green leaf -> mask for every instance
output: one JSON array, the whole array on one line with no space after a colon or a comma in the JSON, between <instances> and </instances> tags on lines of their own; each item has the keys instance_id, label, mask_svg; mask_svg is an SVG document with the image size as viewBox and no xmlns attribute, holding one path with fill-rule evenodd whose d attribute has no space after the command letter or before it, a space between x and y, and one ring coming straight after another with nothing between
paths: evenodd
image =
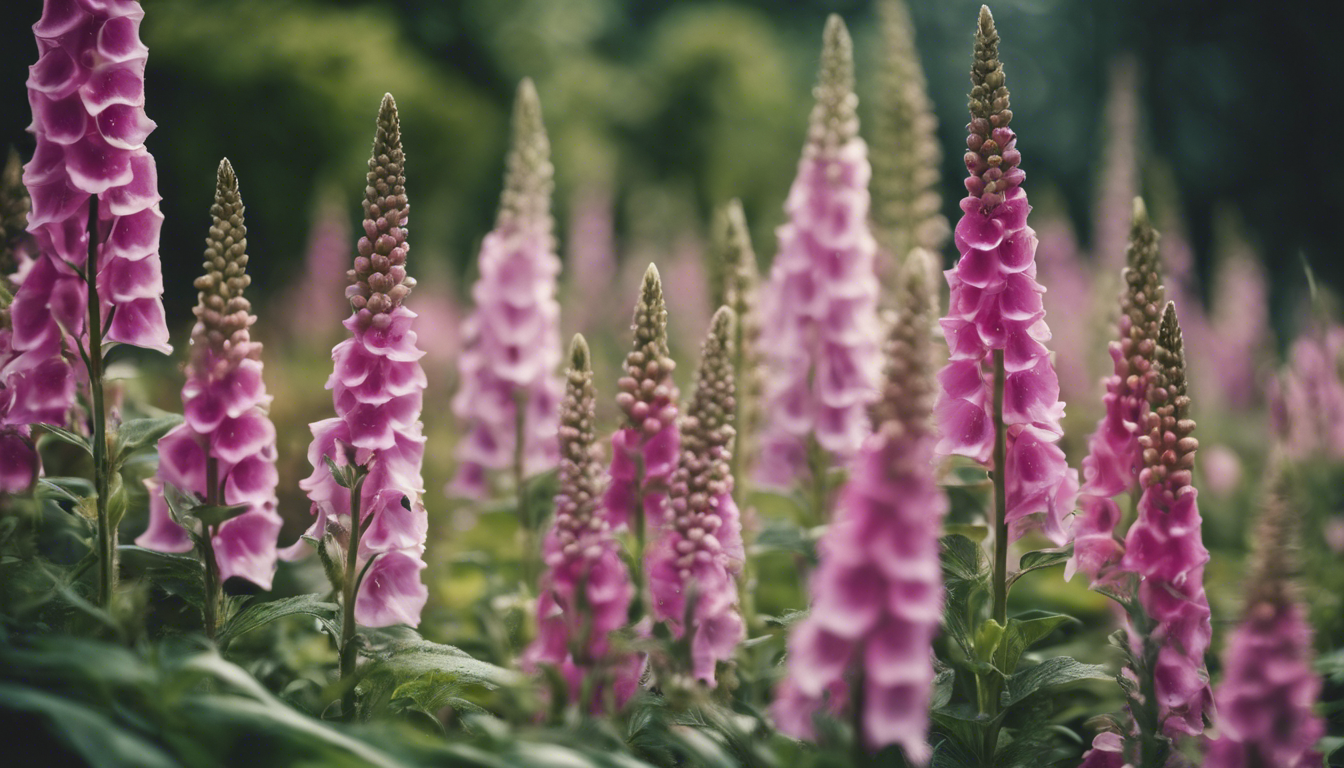
<instances>
[{"instance_id":1,"label":"green leaf","mask_svg":"<svg viewBox=\"0 0 1344 768\"><path fill-rule=\"evenodd\" d=\"M945 574L949 580L966 581L983 581L989 578L989 567L982 548L972 539L960 534L944 535L940 540L943 568Z\"/></svg>"},{"instance_id":2,"label":"green leaf","mask_svg":"<svg viewBox=\"0 0 1344 768\"><path fill-rule=\"evenodd\" d=\"M137 736L120 724L97 712L64 698L41 691L0 682L0 710L27 712L41 716L56 735L94 768L119 768L132 765L148 768L174 768L179 764L151 741Z\"/></svg>"},{"instance_id":3,"label":"green leaf","mask_svg":"<svg viewBox=\"0 0 1344 768\"><path fill-rule=\"evenodd\" d=\"M71 477L48 477L38 479L37 490L37 498L42 499L51 499L68 501L78 505L85 499L94 495L95 491L93 484L85 478Z\"/></svg>"},{"instance_id":4,"label":"green leaf","mask_svg":"<svg viewBox=\"0 0 1344 768\"><path fill-rule=\"evenodd\" d=\"M1063 564L1073 555L1073 544L1064 547L1034 551L1024 554L1020 560L1019 571L1008 575L1008 586L1010 587L1026 573Z\"/></svg>"},{"instance_id":5,"label":"green leaf","mask_svg":"<svg viewBox=\"0 0 1344 768\"><path fill-rule=\"evenodd\" d=\"M335 636L339 634L336 630L333 619L339 607L333 603L323 601L317 595L307 594L259 603L255 603L242 610L227 623L218 634L218 640L221 646L225 646L234 639L246 633L282 618L297 615L306 615L315 617Z\"/></svg>"},{"instance_id":6,"label":"green leaf","mask_svg":"<svg viewBox=\"0 0 1344 768\"><path fill-rule=\"evenodd\" d=\"M110 477L110 485L108 492L107 512L110 525L115 529L120 523L128 507L127 491L121 473L113 470Z\"/></svg>"},{"instance_id":7,"label":"green leaf","mask_svg":"<svg viewBox=\"0 0 1344 768\"><path fill-rule=\"evenodd\" d=\"M1042 611L1031 611L1009 619L1008 623L996 660L996 666L1008 675L1013 674L1023 653L1034 644L1049 635L1058 627L1068 622L1078 622L1070 616Z\"/></svg>"},{"instance_id":8,"label":"green leaf","mask_svg":"<svg viewBox=\"0 0 1344 768\"><path fill-rule=\"evenodd\" d=\"M949 523L944 526L944 531L945 535L958 535L966 538L978 545L984 542L989 537L989 527L983 524L965 523Z\"/></svg>"},{"instance_id":9,"label":"green leaf","mask_svg":"<svg viewBox=\"0 0 1344 768\"><path fill-rule=\"evenodd\" d=\"M250 504L239 504L224 506L210 506L204 505L196 507L190 511L189 515L198 519L208 527L215 527L248 511L252 508Z\"/></svg>"},{"instance_id":10,"label":"green leaf","mask_svg":"<svg viewBox=\"0 0 1344 768\"><path fill-rule=\"evenodd\" d=\"M127 566L139 565L151 578L153 585L171 594L179 596L197 608L203 607L205 571L201 561L193 554L166 553L131 545L119 545L118 550Z\"/></svg>"},{"instance_id":11,"label":"green leaf","mask_svg":"<svg viewBox=\"0 0 1344 768\"><path fill-rule=\"evenodd\" d=\"M1008 680L1006 689L1003 694L1002 707L1007 708L1040 691L1065 685L1083 680L1113 680L1113 675L1100 665L1084 664L1070 657L1062 656L1048 659L1040 664L1014 674Z\"/></svg>"},{"instance_id":12,"label":"green leaf","mask_svg":"<svg viewBox=\"0 0 1344 768\"><path fill-rule=\"evenodd\" d=\"M123 423L117 432L112 457L113 465L117 466L133 453L156 446L159 440L184 421L181 415L174 414L164 416L136 419Z\"/></svg>"},{"instance_id":13,"label":"green leaf","mask_svg":"<svg viewBox=\"0 0 1344 768\"><path fill-rule=\"evenodd\" d=\"M816 547L806 528L785 520L771 519L766 521L764 527L751 546L751 555L757 556L773 553L784 553L802 556L815 563Z\"/></svg>"},{"instance_id":14,"label":"green leaf","mask_svg":"<svg viewBox=\"0 0 1344 768\"><path fill-rule=\"evenodd\" d=\"M940 709L947 706L950 702L954 692L955 680L955 671L951 669L945 669L937 673L933 682L933 693L929 705L931 709Z\"/></svg>"},{"instance_id":15,"label":"green leaf","mask_svg":"<svg viewBox=\"0 0 1344 768\"><path fill-rule=\"evenodd\" d=\"M51 424L43 423L36 426L46 431L52 438L78 447L92 457L93 451L91 443L89 439L58 426Z\"/></svg>"},{"instance_id":16,"label":"green leaf","mask_svg":"<svg viewBox=\"0 0 1344 768\"><path fill-rule=\"evenodd\" d=\"M934 765L951 766L971 768L980 766L986 729L991 723L990 719L977 714L962 706L955 705L931 711L931 718L935 727L932 739L936 745L935 755L942 753L942 761L935 760Z\"/></svg>"},{"instance_id":17,"label":"green leaf","mask_svg":"<svg viewBox=\"0 0 1344 768\"><path fill-rule=\"evenodd\" d=\"M370 674L390 673L400 680L408 680L427 674L444 675L461 683L472 683L495 687L513 685L521 681L521 676L517 673L475 658L458 648L426 641L416 636L408 638L390 638L371 635L362 652L372 660L363 670Z\"/></svg>"}]
</instances>

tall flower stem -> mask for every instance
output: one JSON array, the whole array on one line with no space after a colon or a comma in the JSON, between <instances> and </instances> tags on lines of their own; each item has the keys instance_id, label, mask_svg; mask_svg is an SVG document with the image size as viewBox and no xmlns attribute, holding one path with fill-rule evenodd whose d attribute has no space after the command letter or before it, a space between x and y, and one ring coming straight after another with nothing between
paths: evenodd
<instances>
[{"instance_id":1,"label":"tall flower stem","mask_svg":"<svg viewBox=\"0 0 1344 768\"><path fill-rule=\"evenodd\" d=\"M102 329L101 306L97 289L97 229L98 196L93 194L90 198L89 234L89 256L86 263L85 278L88 302L88 352L86 358L93 406L91 416L93 431L93 477L96 496L99 579L98 605L106 609L110 606L117 581L116 532L114 522L110 519L108 506L111 468L107 448L106 419L103 384Z\"/></svg>"},{"instance_id":2,"label":"tall flower stem","mask_svg":"<svg viewBox=\"0 0 1344 768\"><path fill-rule=\"evenodd\" d=\"M368 564L373 562L372 556L364 569L358 568L359 543L363 527L360 512L362 486L366 472L361 468L357 478L350 488L350 524L342 600L343 616L339 654L339 666L340 680L346 687L342 697L341 716L350 721L354 716L356 693L353 679L357 658L355 605L359 587Z\"/></svg>"},{"instance_id":3,"label":"tall flower stem","mask_svg":"<svg viewBox=\"0 0 1344 768\"><path fill-rule=\"evenodd\" d=\"M215 555L213 540L216 527L207 525L203 532L204 547L205 589L203 613L204 627L207 637L214 639L217 630L222 594L222 582L219 576L219 569ZM206 496L205 503L209 506L220 505L222 496L220 492L218 460L214 457L207 454L206 463Z\"/></svg>"},{"instance_id":4,"label":"tall flower stem","mask_svg":"<svg viewBox=\"0 0 1344 768\"><path fill-rule=\"evenodd\" d=\"M1006 509L1006 472L1005 465L1006 443L1006 430L1004 416L1005 363L1003 350L993 350L994 379L993 402L993 417L995 432L995 440L993 458L994 513L995 531L995 554L993 578L993 616L1000 626L1007 626L1007 554L1009 542L1009 530Z\"/></svg>"}]
</instances>

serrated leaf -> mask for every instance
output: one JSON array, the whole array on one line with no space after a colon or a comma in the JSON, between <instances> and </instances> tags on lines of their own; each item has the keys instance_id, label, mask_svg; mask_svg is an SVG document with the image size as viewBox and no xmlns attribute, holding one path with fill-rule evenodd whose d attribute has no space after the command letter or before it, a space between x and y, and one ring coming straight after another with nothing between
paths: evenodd
<instances>
[{"instance_id":1,"label":"serrated leaf","mask_svg":"<svg viewBox=\"0 0 1344 768\"><path fill-rule=\"evenodd\" d=\"M328 630L336 634L333 619L339 608L335 603L325 602L315 595L307 594L249 605L237 614L223 626L217 637L221 646L225 646L235 638L275 621L289 616L300 615L314 616L325 626L330 625Z\"/></svg>"},{"instance_id":2,"label":"serrated leaf","mask_svg":"<svg viewBox=\"0 0 1344 768\"><path fill-rule=\"evenodd\" d=\"M92 445L89 439L58 426L52 424L42 423L37 426L47 432L52 438L80 448L90 456L92 457L93 453Z\"/></svg>"},{"instance_id":3,"label":"serrated leaf","mask_svg":"<svg viewBox=\"0 0 1344 768\"><path fill-rule=\"evenodd\" d=\"M1084 680L1113 680L1113 675L1100 665L1085 664L1070 657L1062 656L1049 658L1040 664L1014 674L1008 678L1006 689L1003 693L1001 706L1005 709L1040 691L1065 685Z\"/></svg>"},{"instance_id":4,"label":"serrated leaf","mask_svg":"<svg viewBox=\"0 0 1344 768\"><path fill-rule=\"evenodd\" d=\"M209 505L198 506L191 510L189 514L199 520L208 527L215 527L248 511L252 508L250 504L238 504L225 506Z\"/></svg>"},{"instance_id":5,"label":"serrated leaf","mask_svg":"<svg viewBox=\"0 0 1344 768\"><path fill-rule=\"evenodd\" d=\"M1034 644L1047 636L1064 623L1078 621L1070 616L1042 611L1031 611L1009 619L1008 624L996 660L996 666L1009 676L1014 673L1023 653Z\"/></svg>"},{"instance_id":6,"label":"serrated leaf","mask_svg":"<svg viewBox=\"0 0 1344 768\"><path fill-rule=\"evenodd\" d=\"M173 429L183 422L183 417L175 413L163 416L130 420L123 423L117 431L112 458L114 467L118 465L131 455L141 450L155 447L160 439Z\"/></svg>"},{"instance_id":7,"label":"serrated leaf","mask_svg":"<svg viewBox=\"0 0 1344 768\"><path fill-rule=\"evenodd\" d=\"M1008 586L1010 587L1020 578L1027 573L1038 570L1064 564L1073 554L1073 544L1064 547L1033 551L1025 554L1021 557L1018 571L1008 576Z\"/></svg>"}]
</instances>

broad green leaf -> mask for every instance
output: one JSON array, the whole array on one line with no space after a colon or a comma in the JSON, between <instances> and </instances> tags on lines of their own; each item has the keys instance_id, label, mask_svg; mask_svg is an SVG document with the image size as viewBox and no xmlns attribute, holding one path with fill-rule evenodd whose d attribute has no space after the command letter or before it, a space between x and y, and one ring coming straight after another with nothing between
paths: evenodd
<instances>
[{"instance_id":1,"label":"broad green leaf","mask_svg":"<svg viewBox=\"0 0 1344 768\"><path fill-rule=\"evenodd\" d=\"M816 553L815 543L805 528L789 521L773 519L766 521L763 529L751 546L751 555L756 556L771 553L786 553L805 556L809 561L815 561Z\"/></svg>"},{"instance_id":2,"label":"broad green leaf","mask_svg":"<svg viewBox=\"0 0 1344 768\"><path fill-rule=\"evenodd\" d=\"M989 527L983 524L967 523L949 523L944 526L944 535L958 535L966 538L978 545L984 542L988 537L990 532Z\"/></svg>"},{"instance_id":3,"label":"broad green leaf","mask_svg":"<svg viewBox=\"0 0 1344 768\"><path fill-rule=\"evenodd\" d=\"M210 506L204 505L193 508L189 514L199 520L208 527L215 527L250 510L251 504L239 504L224 506Z\"/></svg>"},{"instance_id":4,"label":"broad green leaf","mask_svg":"<svg viewBox=\"0 0 1344 768\"><path fill-rule=\"evenodd\" d=\"M1002 705L1005 709L1040 691L1084 680L1113 680L1113 675L1102 666L1082 663L1070 657L1061 656L1048 659L1040 664L1014 674L1009 678L1002 699Z\"/></svg>"},{"instance_id":5,"label":"broad green leaf","mask_svg":"<svg viewBox=\"0 0 1344 768\"><path fill-rule=\"evenodd\" d=\"M1064 547L1041 550L1026 553L1021 557L1018 571L1009 575L1008 580L1009 588L1025 574L1030 572L1063 564L1073 555L1073 544Z\"/></svg>"},{"instance_id":6,"label":"broad green leaf","mask_svg":"<svg viewBox=\"0 0 1344 768\"><path fill-rule=\"evenodd\" d=\"M85 499L94 495L94 488L91 482L83 478L59 477L39 478L37 485L36 494L39 499L64 500L79 506Z\"/></svg>"},{"instance_id":7,"label":"broad green leaf","mask_svg":"<svg viewBox=\"0 0 1344 768\"><path fill-rule=\"evenodd\" d=\"M983 581L989 577L989 567L983 551L979 545L967 536L952 534L941 537L942 560L944 573L949 580L968 581Z\"/></svg>"},{"instance_id":8,"label":"broad green leaf","mask_svg":"<svg viewBox=\"0 0 1344 768\"><path fill-rule=\"evenodd\" d=\"M442 674L463 683L475 683L490 686L506 686L518 683L522 679L517 673L475 658L453 646L438 644L415 637L408 639L389 639L372 636L362 651L372 660L361 670L370 674L387 672L402 680L408 680L426 674Z\"/></svg>"},{"instance_id":9,"label":"broad green leaf","mask_svg":"<svg viewBox=\"0 0 1344 768\"><path fill-rule=\"evenodd\" d=\"M307 615L315 617L325 625L330 625L329 631L338 635L332 621L339 607L335 604L323 601L318 596L309 594L274 600L250 605L233 617L221 630L217 639L221 646L225 646L234 639L246 633L284 617L298 615Z\"/></svg>"},{"instance_id":10,"label":"broad green leaf","mask_svg":"<svg viewBox=\"0 0 1344 768\"><path fill-rule=\"evenodd\" d=\"M151 578L152 584L170 594L177 595L199 609L204 604L204 568L199 558L192 554L165 553L132 545L119 545L118 550L127 566L140 565Z\"/></svg>"},{"instance_id":11,"label":"broad green leaf","mask_svg":"<svg viewBox=\"0 0 1344 768\"><path fill-rule=\"evenodd\" d=\"M955 671L951 669L945 669L937 673L933 682L933 692L930 702L930 708L936 710L947 706L950 702L954 691L955 681Z\"/></svg>"},{"instance_id":12,"label":"broad green leaf","mask_svg":"<svg viewBox=\"0 0 1344 768\"><path fill-rule=\"evenodd\" d=\"M41 716L56 735L94 768L121 768L132 765L147 768L174 768L180 764L164 752L151 740L140 738L121 724L96 711L51 693L0 682L0 711L25 712Z\"/></svg>"},{"instance_id":13,"label":"broad green leaf","mask_svg":"<svg viewBox=\"0 0 1344 768\"><path fill-rule=\"evenodd\" d=\"M117 466L132 454L138 451L156 446L159 440L183 421L181 415L171 414L166 416L136 419L123 423L117 431L112 457L113 465Z\"/></svg>"},{"instance_id":14,"label":"broad green leaf","mask_svg":"<svg viewBox=\"0 0 1344 768\"><path fill-rule=\"evenodd\" d=\"M46 431L52 438L78 447L91 456L93 455L93 450L89 439L58 426L45 423L36 425Z\"/></svg>"},{"instance_id":15,"label":"broad green leaf","mask_svg":"<svg viewBox=\"0 0 1344 768\"><path fill-rule=\"evenodd\" d=\"M1068 622L1077 622L1072 617L1062 614L1056 614L1043 611L1031 611L1009 619L1007 627L995 663L1005 674L1010 675L1014 673L1023 653L1035 643L1049 635L1058 627Z\"/></svg>"},{"instance_id":16,"label":"broad green leaf","mask_svg":"<svg viewBox=\"0 0 1344 768\"><path fill-rule=\"evenodd\" d=\"M934 733L931 740L937 745L937 751L944 754L943 762L934 763L938 765L972 767L981 765L986 728L991 724L990 720L960 706L956 705L935 710L930 713L934 726ZM942 743L938 742L941 735Z\"/></svg>"}]
</instances>

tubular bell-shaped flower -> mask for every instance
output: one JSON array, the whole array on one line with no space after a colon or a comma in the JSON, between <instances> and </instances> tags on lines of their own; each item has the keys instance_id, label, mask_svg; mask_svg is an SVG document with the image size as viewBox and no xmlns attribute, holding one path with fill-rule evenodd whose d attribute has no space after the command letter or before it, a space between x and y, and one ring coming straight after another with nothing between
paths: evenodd
<instances>
[{"instance_id":1,"label":"tubular bell-shaped flower","mask_svg":"<svg viewBox=\"0 0 1344 768\"><path fill-rule=\"evenodd\" d=\"M1291 578L1294 568L1292 551L1298 537L1298 521L1274 488L1261 514L1246 585L1248 594L1242 622L1232 633L1224 651L1224 678L1214 694L1218 709L1220 736L1209 745L1204 764L1206 768L1252 768L1263 765L1279 768L1305 768L1322 764L1314 745L1325 733L1324 721L1311 710L1321 691L1322 681L1312 668L1312 629Z\"/></svg>"},{"instance_id":2,"label":"tubular bell-shaped flower","mask_svg":"<svg viewBox=\"0 0 1344 768\"><path fill-rule=\"evenodd\" d=\"M1109 349L1115 370L1106 378L1105 413L1089 440L1089 454L1083 461L1084 483L1079 497L1080 513L1073 523L1074 553L1066 568L1066 579L1079 570L1098 582L1103 571L1119 562L1124 550L1115 534L1122 515L1113 496L1139 490L1139 476L1143 466L1143 449L1139 442L1148 409L1148 394L1158 375L1155 359L1165 297L1158 247L1159 235L1150 222L1142 200L1135 197L1130 238L1118 326L1118 340L1110 342Z\"/></svg>"},{"instance_id":3,"label":"tubular bell-shaped flower","mask_svg":"<svg viewBox=\"0 0 1344 768\"><path fill-rule=\"evenodd\" d=\"M789 221L778 229L779 249L762 296L762 347L769 371L765 396L766 428L762 437L758 478L773 485L788 486L805 471L810 439L835 459L846 460L854 454L870 430L866 409L876 395L881 365L879 322L876 309L878 289L874 263L876 244L868 226L870 169L865 142L858 135L852 42L841 18L832 14L826 25L821 65L807 141L785 207Z\"/></svg>"},{"instance_id":4,"label":"tubular bell-shaped flower","mask_svg":"<svg viewBox=\"0 0 1344 768\"><path fill-rule=\"evenodd\" d=\"M733 485L730 464L734 434L735 393L733 358L735 315L729 307L721 307L715 314L702 348L695 389L681 426L681 458L671 481L671 515L646 557L654 618L668 622L677 638L691 631L691 674L711 687L716 686L716 663L731 659L736 646L745 638L745 624L740 613L736 577L745 562L739 511L732 495Z\"/></svg>"},{"instance_id":5,"label":"tubular bell-shaped flower","mask_svg":"<svg viewBox=\"0 0 1344 768\"><path fill-rule=\"evenodd\" d=\"M657 530L666 521L669 485L677 464L680 448L677 399L679 394L671 375L676 365L670 356L667 339L667 315L660 276L656 267L650 264L644 276L640 299L634 311L634 346L625 359L625 374L618 382L617 404L626 415L626 422L612 438L613 454L610 472L612 481L604 496L604 517L613 529L633 526L637 532Z\"/></svg>"},{"instance_id":6,"label":"tubular bell-shaped flower","mask_svg":"<svg viewBox=\"0 0 1344 768\"><path fill-rule=\"evenodd\" d=\"M938 539L947 503L937 484L934 466L932 330L937 311L934 256L926 250L914 250L903 266L896 321L888 343L888 367L882 394L872 410L877 429L865 443L840 498L835 521L821 542L821 563L811 583L812 613L797 626L789 640L789 673L773 711L782 730L802 738L814 737L813 715L823 707L837 713L859 704L865 744L874 749L898 743L909 759L920 764L928 759L928 710L934 674L931 644L943 613ZM852 702L850 690L861 691L862 702Z\"/></svg>"},{"instance_id":7,"label":"tubular bell-shaped flower","mask_svg":"<svg viewBox=\"0 0 1344 768\"><path fill-rule=\"evenodd\" d=\"M936 137L937 121L926 88L926 80L915 45L914 28L905 0L883 0L878 5L884 53L874 121L872 163L872 215L875 234L891 267L900 264L912 248L921 247L937 253L948 235L948 223L940 213L941 199L938 190L941 153ZM887 268L888 282L894 289L898 270Z\"/></svg>"},{"instance_id":8,"label":"tubular bell-shaped flower","mask_svg":"<svg viewBox=\"0 0 1344 768\"><path fill-rule=\"evenodd\" d=\"M144 113L144 70L148 51L138 37L143 11L135 0L47 0L41 19L34 26L40 54L27 83L37 149L24 170L24 181L33 197L28 227L42 256L27 275L13 305L13 345L21 354L6 367L9 374L21 377L27 386L18 387L15 410L30 421L64 422L78 382L70 362L78 357L71 344L80 343L96 352L101 342L120 342L171 353L161 299L163 288L158 249L161 222L155 162L143 142L156 125ZM90 344L87 338L87 280L94 279L100 303L102 337ZM97 195L96 226L90 226L90 197ZM91 229L98 239L93 249L88 241ZM91 250L97 262L88 265Z\"/></svg>"},{"instance_id":9,"label":"tubular bell-shaped flower","mask_svg":"<svg viewBox=\"0 0 1344 768\"><path fill-rule=\"evenodd\" d=\"M1298 460L1319 456L1344 459L1344 384L1340 375L1341 354L1344 350L1344 328L1333 325L1325 328L1312 328L1295 340L1289 352L1288 365L1270 385L1271 423L1289 457Z\"/></svg>"},{"instance_id":10,"label":"tubular bell-shaped flower","mask_svg":"<svg viewBox=\"0 0 1344 768\"><path fill-rule=\"evenodd\" d=\"M197 495L211 505L248 505L250 509L209 531L221 581L237 575L265 589L270 589L277 560L276 539L283 523L277 511L276 429L266 413L271 399L262 380L261 344L251 339L249 329L256 319L243 292L250 282L243 206L234 170L226 159L219 165L211 228L206 239L205 273L194 282L199 294L182 397L185 421L159 441L160 461L155 479L145 481L150 491L150 527L135 541L140 546L165 552L183 552L192 549L191 537L172 518L163 492L166 484Z\"/></svg>"},{"instance_id":11,"label":"tubular bell-shaped flower","mask_svg":"<svg viewBox=\"0 0 1344 768\"><path fill-rule=\"evenodd\" d=\"M761 423L760 403L763 390L763 371L760 358L761 322L757 310L760 276L745 217L740 201L734 198L720 211L715 230L721 288L714 301L733 310L736 318L733 351L733 371L736 385L735 438L732 448L732 470L735 498L742 493L743 466L747 456L754 455L754 442Z\"/></svg>"},{"instance_id":12,"label":"tubular bell-shaped flower","mask_svg":"<svg viewBox=\"0 0 1344 768\"><path fill-rule=\"evenodd\" d=\"M26 231L27 216L30 205L28 194L21 181L21 165L17 152L11 149L0 182L0 493L23 493L31 487L41 472L40 458L27 423L10 417L17 391L4 374L5 366L18 355L12 344L10 302L21 272L26 270L31 263L31 238Z\"/></svg>"},{"instance_id":13,"label":"tubular bell-shaped flower","mask_svg":"<svg viewBox=\"0 0 1344 768\"><path fill-rule=\"evenodd\" d=\"M1015 539L1040 515L1040 528L1057 544L1066 540L1065 517L1072 512L1079 481L1058 445L1065 404L1059 400L1058 378L1044 342L1050 339L1034 257L1038 238L1026 222L1030 207L1021 184L1024 178L1014 132L1008 126L1012 118L1002 64L998 58L998 35L988 9L982 6L975 46L966 158L968 196L961 201L962 216L953 236L961 258L954 269L945 272L951 291L948 314L940 321L952 358L939 376L942 387L936 412L941 434L936 451L941 455L958 454L989 463L996 439L993 405L996 370L1003 378L1003 421L1006 428L1005 473L1007 499L1006 518Z\"/></svg>"},{"instance_id":14,"label":"tubular bell-shaped flower","mask_svg":"<svg viewBox=\"0 0 1344 768\"><path fill-rule=\"evenodd\" d=\"M641 665L636 654L614 654L609 634L627 624L629 607L635 591L612 528L598 512L603 479L595 431L595 393L589 348L582 335L576 335L571 345L567 387L561 409L559 432L559 488L556 496L554 521L544 540L543 554L546 570L542 577L537 608L538 635L522 658L529 669L545 663L557 667L568 684L570 700L578 700L588 680L592 698L585 704L593 711L622 708L638 687Z\"/></svg>"},{"instance_id":15,"label":"tubular bell-shaped flower","mask_svg":"<svg viewBox=\"0 0 1344 768\"><path fill-rule=\"evenodd\" d=\"M549 142L542 121L541 108L533 83L525 78L519 87L513 113L513 141L495 229L483 241L479 258L480 276L472 292L476 307L464 325L465 349L459 358L461 387L452 402L454 413L469 424L458 448L459 469L449 491L476 498L485 495L488 471L505 469L521 461L514 470L524 476L554 467L557 459L555 439L562 385L556 373L561 352L558 328L559 305L556 299L556 280L561 264L556 254L550 205L553 181Z\"/></svg>"},{"instance_id":16,"label":"tubular bell-shaped flower","mask_svg":"<svg viewBox=\"0 0 1344 768\"><path fill-rule=\"evenodd\" d=\"M1150 625L1147 640L1159 649L1152 669L1158 713L1168 736L1202 734L1205 714L1212 715L1212 700L1204 658L1212 636L1210 609L1203 585L1203 570L1209 556L1201 540L1201 521L1196 502L1197 492L1191 483L1198 442L1192 435L1196 423L1190 419L1182 339L1173 303L1166 304L1157 341L1156 375L1147 392L1149 408L1141 428L1143 468L1139 474L1143 492L1138 504L1138 516L1128 532L1120 567L1139 576L1138 600Z\"/></svg>"},{"instance_id":17,"label":"tubular bell-shaped flower","mask_svg":"<svg viewBox=\"0 0 1344 768\"><path fill-rule=\"evenodd\" d=\"M307 492L317 518L306 537L322 539L331 524L351 536L350 491L340 485L327 464L327 459L342 467L351 464L366 472L360 492L360 519L366 527L360 538L357 562L346 566L361 569L371 561L355 601L354 617L361 626L417 625L429 592L420 580L428 521L422 502L421 466L425 441L420 416L426 380L412 327L416 315L402 303L416 283L406 272L408 211L399 120L394 100L388 93L382 101L366 185L363 230L346 293L354 313L343 323L352 335L333 349L334 371L328 382L338 416L310 424L314 438L308 452L315 471L299 485ZM302 540L284 554L302 554Z\"/></svg>"}]
</instances>

